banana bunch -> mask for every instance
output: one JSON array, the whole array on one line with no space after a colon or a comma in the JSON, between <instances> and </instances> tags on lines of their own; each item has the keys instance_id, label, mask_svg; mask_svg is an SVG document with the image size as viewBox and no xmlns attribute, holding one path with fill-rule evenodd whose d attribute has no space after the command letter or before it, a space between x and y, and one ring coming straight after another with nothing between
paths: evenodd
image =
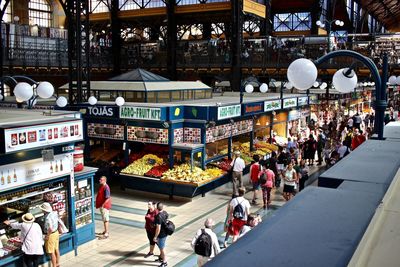
<instances>
[{"instance_id":1,"label":"banana bunch","mask_svg":"<svg viewBox=\"0 0 400 267\"><path fill-rule=\"evenodd\" d=\"M217 168L213 167L215 168L209 168L204 171L206 174L212 178L216 178L222 176L223 172L224 173L221 169Z\"/></svg>"},{"instance_id":2,"label":"banana bunch","mask_svg":"<svg viewBox=\"0 0 400 267\"><path fill-rule=\"evenodd\" d=\"M211 177L205 172L200 168L196 167L193 167L193 171L191 171L191 166L188 164L181 164L183 165L176 166L172 169L165 172L162 177L161 179L172 180L187 182L202 182L211 179Z\"/></svg>"}]
</instances>

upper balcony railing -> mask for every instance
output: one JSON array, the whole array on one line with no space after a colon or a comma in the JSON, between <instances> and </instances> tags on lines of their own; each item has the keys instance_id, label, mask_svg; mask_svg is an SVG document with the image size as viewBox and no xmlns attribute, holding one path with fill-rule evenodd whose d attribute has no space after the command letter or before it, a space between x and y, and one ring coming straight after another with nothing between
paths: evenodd
<instances>
[{"instance_id":1,"label":"upper balcony railing","mask_svg":"<svg viewBox=\"0 0 400 267\"><path fill-rule=\"evenodd\" d=\"M303 57L312 59L316 59L324 55L327 50L327 44L309 41L295 40L290 38L270 39L245 39L242 49L242 68L285 68L295 59ZM26 36L12 34L3 39L3 57L5 66L34 67L41 67L48 68L52 67L63 68L68 67L68 41L63 38L47 38L36 36ZM229 68L231 64L231 56L229 42L222 40L209 40L207 41L179 41L176 50L178 68ZM161 41L152 43L137 43L124 45L121 51L120 63L122 69L130 69L138 67L147 68L166 68L167 56L166 48ZM379 65L382 52L388 52L391 65L397 65L400 58L397 54L397 48L387 47L386 51L381 47L386 47L389 42L382 46L379 41L354 41L356 42L339 45L338 49L349 48L370 57ZM93 68L104 68L113 69L113 60L111 43L102 43L98 44L92 43L90 51L90 63ZM326 66L334 68L342 66L348 66L353 62L347 58L337 58L329 62Z\"/></svg>"}]
</instances>

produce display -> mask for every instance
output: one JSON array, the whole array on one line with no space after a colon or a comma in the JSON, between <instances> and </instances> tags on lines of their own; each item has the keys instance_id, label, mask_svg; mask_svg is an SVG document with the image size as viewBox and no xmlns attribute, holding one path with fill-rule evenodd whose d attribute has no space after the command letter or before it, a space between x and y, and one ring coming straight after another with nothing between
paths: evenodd
<instances>
[{"instance_id":1,"label":"produce display","mask_svg":"<svg viewBox=\"0 0 400 267\"><path fill-rule=\"evenodd\" d=\"M213 167L215 168L207 168L204 172L213 179L213 178L217 178L223 175L224 173L224 171L219 168Z\"/></svg>"},{"instance_id":2,"label":"produce display","mask_svg":"<svg viewBox=\"0 0 400 267\"><path fill-rule=\"evenodd\" d=\"M243 143L238 143L234 144L234 146L233 151L237 151L237 150L241 152L241 157L245 162L247 164L251 163L253 160L253 155L257 155L264 156L264 155L269 154L273 151L277 151L278 147L275 145L265 142L261 141L255 144L254 145L255 151L250 151L250 144L249 142Z\"/></svg>"},{"instance_id":3,"label":"produce display","mask_svg":"<svg viewBox=\"0 0 400 267\"><path fill-rule=\"evenodd\" d=\"M193 170L191 170L191 165L186 163L178 166L176 166L172 169L167 171L163 174L161 179L164 180L170 180L186 182L196 182L194 183L203 182L211 179L211 177L200 168L198 167L193 166Z\"/></svg>"},{"instance_id":4,"label":"produce display","mask_svg":"<svg viewBox=\"0 0 400 267\"><path fill-rule=\"evenodd\" d=\"M154 167L149 170L149 171L145 173L145 176L157 178L161 178L164 172L168 171L169 170L169 166L165 164L161 165L155 166Z\"/></svg>"},{"instance_id":5,"label":"produce display","mask_svg":"<svg viewBox=\"0 0 400 267\"><path fill-rule=\"evenodd\" d=\"M135 161L131 164L129 165L121 171L122 173L139 175L143 175L149 171L155 166L162 165L163 163L163 159L153 154L148 154Z\"/></svg>"},{"instance_id":6,"label":"produce display","mask_svg":"<svg viewBox=\"0 0 400 267\"><path fill-rule=\"evenodd\" d=\"M232 161L231 159L225 158L224 159L220 161L215 163L218 167L224 171L229 171L231 169L231 165L230 165Z\"/></svg>"}]
</instances>

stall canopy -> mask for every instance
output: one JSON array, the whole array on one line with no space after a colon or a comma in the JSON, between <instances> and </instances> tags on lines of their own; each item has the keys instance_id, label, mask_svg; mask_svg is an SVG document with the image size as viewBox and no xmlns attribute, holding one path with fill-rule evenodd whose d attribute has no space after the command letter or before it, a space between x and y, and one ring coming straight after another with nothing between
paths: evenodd
<instances>
[{"instance_id":1,"label":"stall canopy","mask_svg":"<svg viewBox=\"0 0 400 267\"><path fill-rule=\"evenodd\" d=\"M169 81L169 79L145 70L140 68L138 68L133 70L114 77L108 80L113 81L131 81L154 82Z\"/></svg>"}]
</instances>

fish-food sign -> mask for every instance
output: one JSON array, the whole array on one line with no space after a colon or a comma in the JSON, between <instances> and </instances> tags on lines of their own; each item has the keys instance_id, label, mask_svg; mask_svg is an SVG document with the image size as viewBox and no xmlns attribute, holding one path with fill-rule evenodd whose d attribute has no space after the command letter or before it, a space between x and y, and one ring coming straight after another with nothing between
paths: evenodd
<instances>
[{"instance_id":1,"label":"fish-food sign","mask_svg":"<svg viewBox=\"0 0 400 267\"><path fill-rule=\"evenodd\" d=\"M237 117L241 116L241 105L239 104L237 105L232 105L228 106L218 107L218 115L217 119L219 120L226 119L230 118Z\"/></svg>"},{"instance_id":2,"label":"fish-food sign","mask_svg":"<svg viewBox=\"0 0 400 267\"><path fill-rule=\"evenodd\" d=\"M123 106L121 107L120 108L120 118L127 119L149 120L157 121L161 120L161 109L159 108L139 107L127 106Z\"/></svg>"}]
</instances>

